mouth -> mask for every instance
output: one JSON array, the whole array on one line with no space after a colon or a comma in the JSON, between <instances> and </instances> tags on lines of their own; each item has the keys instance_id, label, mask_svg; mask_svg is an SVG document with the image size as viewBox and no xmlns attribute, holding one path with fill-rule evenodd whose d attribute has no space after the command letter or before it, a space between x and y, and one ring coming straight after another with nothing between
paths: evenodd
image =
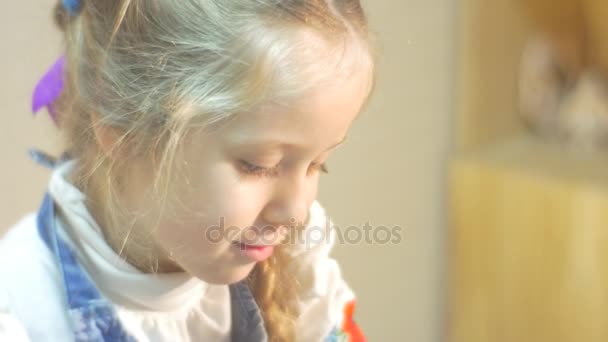
<instances>
[{"instance_id":1,"label":"mouth","mask_svg":"<svg viewBox=\"0 0 608 342\"><path fill-rule=\"evenodd\" d=\"M271 256L274 250L275 245L259 245L247 244L240 242L233 242L232 246L239 251L239 253L247 257L253 261L258 262L264 261Z\"/></svg>"}]
</instances>

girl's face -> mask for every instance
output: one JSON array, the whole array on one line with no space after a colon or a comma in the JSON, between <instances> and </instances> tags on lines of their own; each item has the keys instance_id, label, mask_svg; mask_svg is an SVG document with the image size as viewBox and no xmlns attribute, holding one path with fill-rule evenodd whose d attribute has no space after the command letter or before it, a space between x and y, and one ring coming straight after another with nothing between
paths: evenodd
<instances>
[{"instance_id":1,"label":"girl's face","mask_svg":"<svg viewBox=\"0 0 608 342\"><path fill-rule=\"evenodd\" d=\"M160 263L169 263L209 283L222 284L237 282L248 275L256 263L270 256L273 249L286 235L287 227L306 222L309 209L316 196L320 174L330 154L346 137L348 129L360 110L367 95L368 71L357 71L347 80L331 87L323 87L311 92L310 96L289 107L270 107L256 113L242 115L216 131L189 137L185 153L183 179L178 181L184 186L178 193L179 203L171 218L164 218L153 236L156 244L170 256Z\"/></svg>"}]
</instances>

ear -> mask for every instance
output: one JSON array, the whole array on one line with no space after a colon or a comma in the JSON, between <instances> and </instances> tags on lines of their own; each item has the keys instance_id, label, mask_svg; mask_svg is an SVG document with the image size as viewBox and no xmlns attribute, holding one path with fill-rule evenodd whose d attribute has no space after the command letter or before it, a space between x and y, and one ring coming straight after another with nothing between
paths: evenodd
<instances>
[{"instance_id":1,"label":"ear","mask_svg":"<svg viewBox=\"0 0 608 342\"><path fill-rule=\"evenodd\" d=\"M106 157L113 159L115 158L117 152L116 148L121 138L120 131L117 129L102 123L97 114L92 114L92 126L97 144Z\"/></svg>"}]
</instances>

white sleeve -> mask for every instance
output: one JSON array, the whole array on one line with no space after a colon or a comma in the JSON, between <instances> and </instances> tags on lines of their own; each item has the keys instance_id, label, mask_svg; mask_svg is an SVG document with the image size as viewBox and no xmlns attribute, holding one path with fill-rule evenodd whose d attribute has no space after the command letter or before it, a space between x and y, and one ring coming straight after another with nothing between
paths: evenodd
<instances>
[{"instance_id":1,"label":"white sleeve","mask_svg":"<svg viewBox=\"0 0 608 342\"><path fill-rule=\"evenodd\" d=\"M333 225L318 202L314 202L310 212L311 217L300 238L296 237L290 253L295 259L295 275L299 284L299 305L300 315L296 323L296 335L298 341L307 342L323 341L333 333L339 332L345 318L350 321L351 317L344 317L345 308L350 303L354 304L355 295L342 277L338 262L330 257L330 252L335 244L336 233Z\"/></svg>"},{"instance_id":2,"label":"white sleeve","mask_svg":"<svg viewBox=\"0 0 608 342\"><path fill-rule=\"evenodd\" d=\"M26 331L20 321L11 313L10 304L10 298L5 290L0 286L0 341L23 342L29 341Z\"/></svg>"}]
</instances>

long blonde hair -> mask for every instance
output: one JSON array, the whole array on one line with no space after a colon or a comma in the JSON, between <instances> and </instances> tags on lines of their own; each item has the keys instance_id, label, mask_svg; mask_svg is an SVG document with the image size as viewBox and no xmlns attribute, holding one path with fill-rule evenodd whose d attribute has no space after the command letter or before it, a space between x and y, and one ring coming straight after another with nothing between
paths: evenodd
<instances>
[{"instance_id":1,"label":"long blonde hair","mask_svg":"<svg viewBox=\"0 0 608 342\"><path fill-rule=\"evenodd\" d=\"M364 48L371 62L370 39L363 10L358 0L112 0L93 1L84 0L77 15L69 15L59 2L56 8L56 18L65 35L67 65L65 91L56 105L60 126L65 133L67 149L78 162L74 180L84 193L103 192L101 204L111 216L105 224L110 225L129 215L123 208L116 194L131 158L149 159L155 172L153 188L157 197L168 198L175 170L175 157L187 132L193 128L202 129L224 121L235 115L254 111L258 106L271 102L286 102L323 81L322 75L293 61L302 61L302 37L295 39L298 32L307 31L333 48L331 55L340 55L339 49L354 44ZM298 314L294 300L297 285L285 270L291 259L280 247L273 257L257 265L250 277L250 285L262 312L271 341L294 341L294 321ZM107 158L97 145L93 129L94 125L105 125L121 132L113 148L122 158ZM309 52L310 64L326 64L331 59L317 51Z\"/></svg>"}]
</instances>

